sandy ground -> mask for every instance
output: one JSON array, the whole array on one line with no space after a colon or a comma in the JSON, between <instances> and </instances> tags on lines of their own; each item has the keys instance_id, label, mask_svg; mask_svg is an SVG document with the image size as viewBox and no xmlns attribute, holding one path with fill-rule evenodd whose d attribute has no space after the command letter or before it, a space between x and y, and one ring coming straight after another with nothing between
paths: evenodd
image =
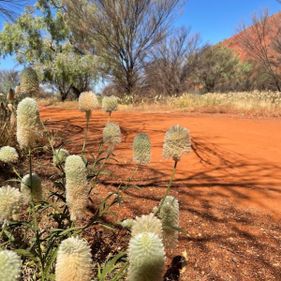
<instances>
[{"instance_id":1,"label":"sandy ground","mask_svg":"<svg viewBox=\"0 0 281 281\"><path fill-rule=\"evenodd\" d=\"M281 280L281 127L281 119L249 119L235 116L219 115L200 115L175 112L118 112L113 114L112 121L119 123L124 140L117 148L116 154L117 164L111 166L115 176L110 180L104 180L97 188L98 194L104 194L115 188L121 182L120 178L128 178L132 173L141 190L130 189L124 192L124 203L116 216L119 219L147 213L159 202L165 191L173 163L162 158L162 145L165 132L170 126L178 124L189 129L192 137L193 146L196 152L185 155L179 163L175 181L172 188L172 194L176 195L180 202L182 234L180 236L179 247L171 252L170 256L179 255L185 250L188 255L188 264L181 276L181 280ZM65 137L65 147L75 154L81 151L84 124L84 115L78 111L43 107L41 111L41 117L52 130L62 133ZM132 162L132 144L134 136L139 132L145 132L150 135L152 144L152 162L146 167L136 167ZM93 113L90 125L89 140L87 148L89 153L95 153L101 136L101 132L107 120L107 115L101 112Z\"/></svg>"}]
</instances>

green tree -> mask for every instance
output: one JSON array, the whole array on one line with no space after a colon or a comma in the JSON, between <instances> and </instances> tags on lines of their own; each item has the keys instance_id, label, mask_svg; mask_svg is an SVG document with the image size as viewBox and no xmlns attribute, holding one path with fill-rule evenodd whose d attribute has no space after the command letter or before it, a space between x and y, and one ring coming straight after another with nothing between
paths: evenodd
<instances>
[{"instance_id":1,"label":"green tree","mask_svg":"<svg viewBox=\"0 0 281 281\"><path fill-rule=\"evenodd\" d=\"M238 57L229 49L223 46L219 45L213 46L206 46L202 48L198 54L196 54L197 60L196 65L197 65L196 69L192 75L194 80L202 86L204 92L212 92L216 90L226 90L227 87L231 87L246 73L250 70L250 65L246 63L241 63Z\"/></svg>"},{"instance_id":2,"label":"green tree","mask_svg":"<svg viewBox=\"0 0 281 281\"><path fill-rule=\"evenodd\" d=\"M96 58L92 55L87 55L80 51L73 43L71 35L63 17L63 13L60 0L38 0L35 7L26 7L24 12L14 23L5 25L3 30L0 34L0 56L15 54L18 62L25 65L32 65L37 71L43 82L49 83L55 86L60 93L62 101L72 92L78 97L81 92L89 89L91 85L97 78Z\"/></svg>"}]
</instances>

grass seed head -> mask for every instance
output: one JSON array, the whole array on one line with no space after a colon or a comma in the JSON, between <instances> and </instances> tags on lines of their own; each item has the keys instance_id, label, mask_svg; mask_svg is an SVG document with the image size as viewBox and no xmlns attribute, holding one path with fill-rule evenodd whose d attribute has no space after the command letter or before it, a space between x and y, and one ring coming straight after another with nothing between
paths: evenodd
<instances>
[{"instance_id":1,"label":"grass seed head","mask_svg":"<svg viewBox=\"0 0 281 281\"><path fill-rule=\"evenodd\" d=\"M171 158L175 161L179 161L180 160L182 155L191 151L191 142L189 133L188 129L182 127L178 125L175 125L168 130L165 135L163 149L163 155L165 159Z\"/></svg>"},{"instance_id":2,"label":"grass seed head","mask_svg":"<svg viewBox=\"0 0 281 281\"><path fill-rule=\"evenodd\" d=\"M8 221L16 219L20 209L22 202L22 195L18 189L8 186L4 186L0 188L0 222Z\"/></svg>"},{"instance_id":3,"label":"grass seed head","mask_svg":"<svg viewBox=\"0 0 281 281\"><path fill-rule=\"evenodd\" d=\"M161 240L157 234L148 232L144 232L130 238L128 253L129 264L128 277L128 281L158 281L162 280L162 276L164 263L165 259L165 254L163 244Z\"/></svg>"},{"instance_id":4,"label":"grass seed head","mask_svg":"<svg viewBox=\"0 0 281 281\"><path fill-rule=\"evenodd\" d=\"M24 99L18 104L17 113L17 140L21 148L29 148L34 146L38 137L38 131L40 118L39 117L39 112L37 104L35 100L31 98L28 97Z\"/></svg>"},{"instance_id":5,"label":"grass seed head","mask_svg":"<svg viewBox=\"0 0 281 281\"><path fill-rule=\"evenodd\" d=\"M134 139L133 146L133 158L136 163L144 165L149 163L151 158L151 143L148 135L143 133L139 133Z\"/></svg>"},{"instance_id":6,"label":"grass seed head","mask_svg":"<svg viewBox=\"0 0 281 281\"><path fill-rule=\"evenodd\" d=\"M0 280L5 281L15 281L19 280L21 272L21 267L22 263L20 258L15 252L8 250L4 250L0 251Z\"/></svg>"},{"instance_id":7,"label":"grass seed head","mask_svg":"<svg viewBox=\"0 0 281 281\"><path fill-rule=\"evenodd\" d=\"M68 280L75 281L92 281L92 266L91 249L86 241L75 237L70 237L62 242L59 247L57 257L56 268L55 272L56 276L56 281L64 281Z\"/></svg>"},{"instance_id":8,"label":"grass seed head","mask_svg":"<svg viewBox=\"0 0 281 281\"><path fill-rule=\"evenodd\" d=\"M1 161L8 164L13 164L17 163L19 157L17 152L15 148L9 146L5 146L0 148L0 161Z\"/></svg>"},{"instance_id":9,"label":"grass seed head","mask_svg":"<svg viewBox=\"0 0 281 281\"><path fill-rule=\"evenodd\" d=\"M66 187L66 202L70 212L71 220L75 221L76 220L82 217L85 212L87 206L89 187L87 183L87 171L85 163L81 157L76 155L71 155L66 158L65 165Z\"/></svg>"}]
</instances>

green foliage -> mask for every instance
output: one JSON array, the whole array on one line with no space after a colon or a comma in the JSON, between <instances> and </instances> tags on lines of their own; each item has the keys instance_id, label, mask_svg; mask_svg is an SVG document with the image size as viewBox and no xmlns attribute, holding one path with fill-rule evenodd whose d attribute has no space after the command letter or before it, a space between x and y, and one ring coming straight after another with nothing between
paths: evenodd
<instances>
[{"instance_id":1,"label":"green foliage","mask_svg":"<svg viewBox=\"0 0 281 281\"><path fill-rule=\"evenodd\" d=\"M20 17L13 24L5 24L3 31L0 34L0 55L3 56L15 54L18 62L22 64L32 64L38 73L42 81L56 86L61 95L64 100L72 90L78 96L82 91L86 90L90 87L90 83L97 78L97 72L95 66L95 58L91 55L84 55L72 44L71 35L64 20L61 1L38 0L34 7L28 7Z\"/></svg>"},{"instance_id":2,"label":"green foliage","mask_svg":"<svg viewBox=\"0 0 281 281\"><path fill-rule=\"evenodd\" d=\"M219 45L213 46L208 46L202 49L196 56L198 56L197 61L197 65L196 69L192 75L193 81L197 82L203 86L203 92L212 92L219 88L221 88L226 84L235 83L245 75L250 69L250 65L246 63L241 63L236 55L234 55L230 49Z\"/></svg>"}]
</instances>

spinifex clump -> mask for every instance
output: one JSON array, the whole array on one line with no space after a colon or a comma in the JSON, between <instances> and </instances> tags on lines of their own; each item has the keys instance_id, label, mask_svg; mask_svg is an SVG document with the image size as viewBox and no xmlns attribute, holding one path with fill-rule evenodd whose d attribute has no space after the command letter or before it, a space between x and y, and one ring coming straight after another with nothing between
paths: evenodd
<instances>
[{"instance_id":1,"label":"spinifex clump","mask_svg":"<svg viewBox=\"0 0 281 281\"><path fill-rule=\"evenodd\" d=\"M15 164L18 160L19 157L17 152L15 148L9 146L5 146L0 148L0 161L1 161L8 164Z\"/></svg>"},{"instance_id":2,"label":"spinifex clump","mask_svg":"<svg viewBox=\"0 0 281 281\"><path fill-rule=\"evenodd\" d=\"M163 269L165 258L165 253L162 241L157 234L149 232L145 232L135 235L130 239L128 252L129 265L128 276L128 281L162 281L162 277Z\"/></svg>"},{"instance_id":3,"label":"spinifex clump","mask_svg":"<svg viewBox=\"0 0 281 281\"><path fill-rule=\"evenodd\" d=\"M21 191L23 195L24 201L26 204L32 200L35 202L39 202L42 201L42 189L41 180L39 176L35 173L32 173L32 177L30 177L30 174L25 175L22 179L21 184Z\"/></svg>"},{"instance_id":4,"label":"spinifex clump","mask_svg":"<svg viewBox=\"0 0 281 281\"><path fill-rule=\"evenodd\" d=\"M21 94L27 94L31 96L37 95L39 92L39 80L36 71L31 67L27 67L29 68L25 68L21 73L20 78L20 90Z\"/></svg>"},{"instance_id":5,"label":"spinifex clump","mask_svg":"<svg viewBox=\"0 0 281 281\"><path fill-rule=\"evenodd\" d=\"M163 200L160 205L161 205L159 212L159 218L161 219L163 232L163 237L164 243L166 248L173 248L177 246L178 240L179 218L179 205L178 201L175 197L171 196L166 196Z\"/></svg>"},{"instance_id":6,"label":"spinifex clump","mask_svg":"<svg viewBox=\"0 0 281 281\"><path fill-rule=\"evenodd\" d=\"M66 187L66 202L70 212L70 216L72 221L74 221L82 217L85 212L87 205L89 189L87 182L87 170L85 164L83 160L80 156L75 155L71 155L66 158L65 165Z\"/></svg>"},{"instance_id":7,"label":"spinifex clump","mask_svg":"<svg viewBox=\"0 0 281 281\"><path fill-rule=\"evenodd\" d=\"M17 219L18 214L21 206L22 200L22 195L18 189L8 186L4 186L0 188L0 222L8 221Z\"/></svg>"},{"instance_id":8,"label":"spinifex clump","mask_svg":"<svg viewBox=\"0 0 281 281\"><path fill-rule=\"evenodd\" d=\"M91 249L86 241L75 237L71 237L63 241L59 247L57 257L56 268L55 273L56 277L56 281L92 281L92 266Z\"/></svg>"},{"instance_id":9,"label":"spinifex clump","mask_svg":"<svg viewBox=\"0 0 281 281\"><path fill-rule=\"evenodd\" d=\"M15 281L19 280L21 272L21 267L22 263L20 258L15 252L8 250L4 250L0 251L0 280L3 281Z\"/></svg>"},{"instance_id":10,"label":"spinifex clump","mask_svg":"<svg viewBox=\"0 0 281 281\"><path fill-rule=\"evenodd\" d=\"M150 162L151 154L151 143L148 135L143 133L139 133L134 139L133 146L133 158L136 163L143 165L147 164Z\"/></svg>"},{"instance_id":11,"label":"spinifex clump","mask_svg":"<svg viewBox=\"0 0 281 281\"><path fill-rule=\"evenodd\" d=\"M112 112L119 110L118 109L118 98L112 95L113 96L104 96L102 100L102 107L103 111L107 112L111 118Z\"/></svg>"}]
</instances>

